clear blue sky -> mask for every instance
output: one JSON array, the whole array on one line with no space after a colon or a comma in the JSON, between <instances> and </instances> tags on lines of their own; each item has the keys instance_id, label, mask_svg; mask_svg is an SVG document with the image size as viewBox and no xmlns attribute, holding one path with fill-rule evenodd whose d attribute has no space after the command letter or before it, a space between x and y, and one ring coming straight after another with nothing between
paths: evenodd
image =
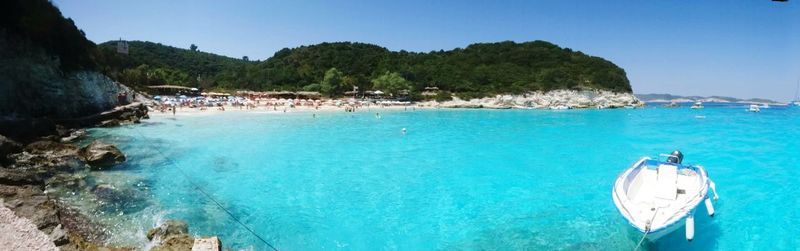
<instances>
[{"instance_id":1,"label":"clear blue sky","mask_svg":"<svg viewBox=\"0 0 800 251\"><path fill-rule=\"evenodd\" d=\"M55 0L56 4L65 16L73 19L92 41L99 43L116 39L152 41L183 48L195 43L200 50L235 57L248 56L252 59L266 59L279 49L328 41L355 41L377 44L393 50L426 51L462 47L477 42L544 40L611 60L625 69L636 93L667 93L687 95L723 95L739 97L763 97L786 101L792 98L800 73L800 1L791 0L787 3L749 0L739 1L590 1L569 0L549 1L360 1L147 1Z\"/></svg>"}]
</instances>

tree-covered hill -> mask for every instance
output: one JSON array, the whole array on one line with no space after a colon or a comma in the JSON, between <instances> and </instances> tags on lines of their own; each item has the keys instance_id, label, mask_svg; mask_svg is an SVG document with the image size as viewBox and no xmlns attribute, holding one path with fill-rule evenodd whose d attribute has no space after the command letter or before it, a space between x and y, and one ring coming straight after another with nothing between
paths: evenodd
<instances>
[{"instance_id":1,"label":"tree-covered hill","mask_svg":"<svg viewBox=\"0 0 800 251\"><path fill-rule=\"evenodd\" d=\"M341 73L341 81L335 81L341 88L330 88L336 96L356 85L362 90L372 89L374 80L388 73L397 73L411 84L409 89L419 91L428 86L436 86L443 90L470 96L478 96L502 93L518 93L536 90L571 89L599 89L627 92L631 90L625 71L609 61L542 41L518 43L508 41L504 42L472 44L465 48L424 53L402 51L394 52L376 45L346 42L327 43L280 50L272 57L260 63L146 42L130 42L130 55L114 54L116 42L112 41L99 45L103 56L99 57L104 71L123 82L134 84L171 84L198 85L211 88L265 90L281 89L298 90L319 90L327 71L334 68Z\"/></svg>"},{"instance_id":2,"label":"tree-covered hill","mask_svg":"<svg viewBox=\"0 0 800 251\"><path fill-rule=\"evenodd\" d=\"M332 96L340 95L356 86L362 91L375 89L375 85L398 92L407 89L416 94L428 86L435 86L446 92L454 92L463 97L476 97L504 93L520 93L528 91L562 89L602 89L629 93L631 89L625 71L609 61L542 41L517 43L509 41L494 43L479 43L460 48L423 53L402 51L394 51L372 44L345 42L326 43L281 50L265 61L252 61L222 56L200 51L193 44L189 50L150 42L129 41L129 54L116 53L117 41L111 41L95 46L68 18L64 18L56 7L46 0L11 0L0 3L0 33L9 38L3 48L8 49L5 58L11 58L14 46L28 44L40 48L58 62L61 70L67 72L78 70L97 70L120 82L138 88L150 85L171 84L202 87L207 89L292 90L322 91Z\"/></svg>"},{"instance_id":3,"label":"tree-covered hill","mask_svg":"<svg viewBox=\"0 0 800 251\"><path fill-rule=\"evenodd\" d=\"M218 55L197 50L190 50L178 48L157 43L138 41L128 41L129 54L123 54L117 53L117 41L111 41L98 45L97 60L101 71L119 81L134 86L142 86L162 84L173 84L178 85L226 88L253 88L259 86L249 86L248 75L258 71L253 62Z\"/></svg>"},{"instance_id":4,"label":"tree-covered hill","mask_svg":"<svg viewBox=\"0 0 800 251\"><path fill-rule=\"evenodd\" d=\"M0 2L0 33L9 39L1 45L4 53L10 53L2 56L6 58L18 56L24 52L11 50L21 45L37 47L58 60L59 68L64 71L91 70L96 66L93 58L95 50L95 44L85 38L84 32L76 27L72 19L63 17L60 11L51 2L43 0L5 0Z\"/></svg>"}]
</instances>

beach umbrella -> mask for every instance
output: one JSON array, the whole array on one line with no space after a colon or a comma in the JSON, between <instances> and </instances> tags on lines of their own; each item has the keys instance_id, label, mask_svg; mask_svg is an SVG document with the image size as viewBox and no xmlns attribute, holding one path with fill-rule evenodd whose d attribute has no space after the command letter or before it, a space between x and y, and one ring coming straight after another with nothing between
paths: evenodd
<instances>
[{"instance_id":1,"label":"beach umbrella","mask_svg":"<svg viewBox=\"0 0 800 251\"><path fill-rule=\"evenodd\" d=\"M161 96L154 96L153 99L156 100L161 100Z\"/></svg>"}]
</instances>

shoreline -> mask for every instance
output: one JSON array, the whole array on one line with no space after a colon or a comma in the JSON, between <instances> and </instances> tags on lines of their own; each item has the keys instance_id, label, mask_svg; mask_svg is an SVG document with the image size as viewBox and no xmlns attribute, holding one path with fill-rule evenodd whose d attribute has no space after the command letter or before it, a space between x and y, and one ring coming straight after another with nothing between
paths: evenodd
<instances>
[{"instance_id":1,"label":"shoreline","mask_svg":"<svg viewBox=\"0 0 800 251\"><path fill-rule=\"evenodd\" d=\"M15 250L134 250L147 247L115 246L124 244L115 244L106 223L93 218L92 214L123 214L142 201L141 194L137 194L134 188L99 179L93 172L113 169L127 160L124 154L117 147L87 137L86 128L101 127L115 127L120 125L137 124L149 117L147 108L138 102L89 116L72 119L33 119L16 121L14 129L24 130L10 138L0 134L0 214L0 229L9 231L0 240L7 247L21 247ZM213 242L199 236L188 235L188 224L183 224L184 230L178 233L167 232L156 236L148 236L148 246L168 250L190 250L194 245L209 248L204 250L221 250L221 242L215 237ZM76 194L87 198L93 212L84 212L81 206L70 201ZM164 226L150 226L157 230ZM216 247L207 243L217 243Z\"/></svg>"},{"instance_id":2,"label":"shoreline","mask_svg":"<svg viewBox=\"0 0 800 251\"><path fill-rule=\"evenodd\" d=\"M98 247L122 250L131 249L104 246L110 241L101 222L93 222L90 215L78 212L68 204L61 205L60 198L70 198L64 193L81 193L98 201L99 206L112 206L110 213L122 212L119 206L128 203L139 203L141 199L132 188L93 179L91 171L111 169L125 161L125 155L114 146L95 141L88 145L82 140L86 135L85 128L108 127L137 124L150 117L167 118L174 116L212 116L224 114L303 114L358 113L371 113L409 111L477 109L527 109L545 110L580 109L600 109L644 106L641 102L627 94L584 91L554 91L546 93L534 93L523 95L504 95L467 101L456 98L444 102L428 101L402 105L386 105L352 102L336 105L329 100L317 106L259 105L253 107L235 106L228 102L221 106L194 108L176 106L175 112L157 109L170 108L149 100L117 107L105 112L74 119L37 119L16 121L13 128L22 130L9 137L21 140L22 144L11 141L12 150L1 154L0 161L5 164L0 170L0 187L13 192L4 192L0 198L5 200L5 204L20 217L31 219L48 218L47 222L36 222L36 227L60 249L79 250ZM158 239L153 239L150 246L169 245L169 238L180 238L183 244L200 236L188 236L184 230L180 237L165 235ZM41 205L49 205L50 210L43 210ZM92 151L98 151L99 155L92 155ZM98 148L93 150L86 150L92 147ZM213 235L218 233L203 233Z\"/></svg>"}]
</instances>

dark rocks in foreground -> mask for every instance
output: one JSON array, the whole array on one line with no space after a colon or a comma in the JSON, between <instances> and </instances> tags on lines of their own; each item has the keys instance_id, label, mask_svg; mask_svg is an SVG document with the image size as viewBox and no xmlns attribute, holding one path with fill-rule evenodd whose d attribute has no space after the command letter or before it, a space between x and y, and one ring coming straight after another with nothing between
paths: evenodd
<instances>
[{"instance_id":1,"label":"dark rocks in foreground","mask_svg":"<svg viewBox=\"0 0 800 251\"><path fill-rule=\"evenodd\" d=\"M13 146L5 148L2 156L5 166L0 166L0 199L4 206L12 210L17 216L29 219L39 230L48 235L53 243L63 250L97 250L107 248L100 244L106 240L101 226L92 222L88 218L65 205L60 205L55 197L47 193L47 189L56 187L73 191L87 190L85 177L79 173L89 172L90 166L85 163L85 157L81 156L81 148L75 145L56 141L52 139L44 139L31 142L25 146L9 143L7 139L4 144ZM89 152L95 152L97 156L112 156L101 160L108 161L102 164L113 164L119 161L121 152L112 146L98 143L94 145L113 153L107 153L99 150ZM128 207L127 203L117 207Z\"/></svg>"},{"instance_id":2,"label":"dark rocks in foreground","mask_svg":"<svg viewBox=\"0 0 800 251\"><path fill-rule=\"evenodd\" d=\"M7 163L7 159L6 156L12 153L14 153L18 152L22 150L22 146L21 144L6 137L2 135L0 135L0 163Z\"/></svg>"},{"instance_id":3,"label":"dark rocks in foreground","mask_svg":"<svg viewBox=\"0 0 800 251\"><path fill-rule=\"evenodd\" d=\"M22 118L0 119L0 134L19 140L26 142L34 141L43 137L55 136L56 137L68 137L70 132L75 129L97 126L106 127L140 123L141 119L149 118L147 106L141 103L134 103L117 107L107 111L82 117L68 118Z\"/></svg>"}]
</instances>

